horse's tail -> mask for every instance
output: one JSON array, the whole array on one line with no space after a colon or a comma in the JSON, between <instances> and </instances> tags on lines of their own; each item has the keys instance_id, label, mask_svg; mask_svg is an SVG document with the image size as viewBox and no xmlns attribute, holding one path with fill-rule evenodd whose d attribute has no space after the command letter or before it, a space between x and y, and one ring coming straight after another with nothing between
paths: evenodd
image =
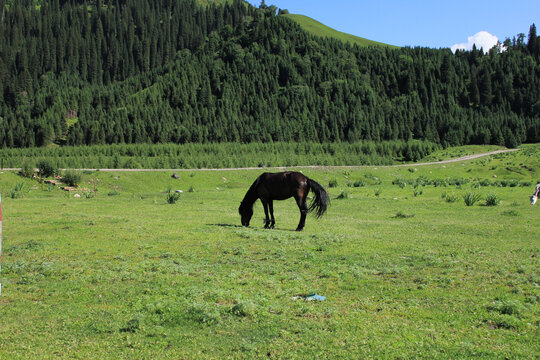
<instances>
[{"instance_id":1,"label":"horse's tail","mask_svg":"<svg viewBox=\"0 0 540 360\"><path fill-rule=\"evenodd\" d=\"M308 182L311 190L313 191L315 195L309 207L309 212L315 211L315 215L318 219L326 212L328 205L330 201L328 194L320 184L313 180L308 178Z\"/></svg>"}]
</instances>

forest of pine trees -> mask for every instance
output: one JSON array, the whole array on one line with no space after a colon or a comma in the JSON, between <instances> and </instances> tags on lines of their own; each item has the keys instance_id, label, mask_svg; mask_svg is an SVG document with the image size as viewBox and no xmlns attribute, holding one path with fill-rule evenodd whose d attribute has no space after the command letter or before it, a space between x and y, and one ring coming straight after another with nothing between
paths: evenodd
<instances>
[{"instance_id":1,"label":"forest of pine trees","mask_svg":"<svg viewBox=\"0 0 540 360\"><path fill-rule=\"evenodd\" d=\"M44 146L52 142L70 145L128 143L301 142L340 142L423 139L444 145L495 144L515 147L521 142L540 142L540 41L532 24L527 38L523 33L486 53L479 49L452 53L449 49L362 47L309 35L294 22L276 14L276 7L255 8L242 0L204 7L192 0L0 0L0 148Z\"/></svg>"}]
</instances>

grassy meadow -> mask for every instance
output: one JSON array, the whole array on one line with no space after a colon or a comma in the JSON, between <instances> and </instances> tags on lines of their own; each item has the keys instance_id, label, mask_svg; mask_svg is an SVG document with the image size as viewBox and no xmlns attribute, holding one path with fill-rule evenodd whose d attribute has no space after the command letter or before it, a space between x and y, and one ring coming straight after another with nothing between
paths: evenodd
<instances>
[{"instance_id":1,"label":"grassy meadow","mask_svg":"<svg viewBox=\"0 0 540 360\"><path fill-rule=\"evenodd\" d=\"M304 30L314 35L322 37L334 38L341 41L346 42L360 46L379 46L397 48L397 46L394 46L367 39L338 31L327 26L305 15L293 14L287 14L283 16L291 19L298 23Z\"/></svg>"},{"instance_id":2,"label":"grassy meadow","mask_svg":"<svg viewBox=\"0 0 540 360\"><path fill-rule=\"evenodd\" d=\"M540 178L540 145L527 145L521 151L461 162L423 166L297 169L325 186L332 200L327 214L319 220L309 215L303 232L294 232L300 216L293 200L275 202L276 230L263 230L263 206L257 201L250 228L241 227L237 208L249 186L263 170L178 171L179 179L171 178L172 171L83 172L80 199L55 187L47 187L9 171L0 172L3 224L0 314L0 359L235 359L278 358L282 359L435 358L535 359L539 357L540 294L539 207L529 205L529 197ZM431 155L435 160L453 153L479 152L475 149L442 150ZM306 301L305 296L314 293L326 296L326 301ZM175 204L166 200L174 190L183 190ZM467 194L481 197L469 207L464 200Z\"/></svg>"}]
</instances>

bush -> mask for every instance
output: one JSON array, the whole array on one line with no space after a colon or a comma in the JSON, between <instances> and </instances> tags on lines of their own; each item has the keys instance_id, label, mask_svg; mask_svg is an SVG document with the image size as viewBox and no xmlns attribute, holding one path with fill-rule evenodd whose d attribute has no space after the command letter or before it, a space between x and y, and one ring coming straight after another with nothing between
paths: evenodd
<instances>
[{"instance_id":1,"label":"bush","mask_svg":"<svg viewBox=\"0 0 540 360\"><path fill-rule=\"evenodd\" d=\"M448 194L444 193L442 197L444 198L446 202L451 203L453 203L457 201L458 200L458 196L454 193Z\"/></svg>"},{"instance_id":2,"label":"bush","mask_svg":"<svg viewBox=\"0 0 540 360\"><path fill-rule=\"evenodd\" d=\"M337 179L331 179L329 182L329 186L330 188L334 188L338 186L338 184Z\"/></svg>"},{"instance_id":3,"label":"bush","mask_svg":"<svg viewBox=\"0 0 540 360\"><path fill-rule=\"evenodd\" d=\"M365 186L365 182L361 180L358 180L354 182L353 185L355 187L363 187Z\"/></svg>"},{"instance_id":4,"label":"bush","mask_svg":"<svg viewBox=\"0 0 540 360\"><path fill-rule=\"evenodd\" d=\"M29 190L25 185L24 183L18 183L10 190L9 194L10 198L14 199L21 198L27 193L29 192Z\"/></svg>"},{"instance_id":5,"label":"bush","mask_svg":"<svg viewBox=\"0 0 540 360\"><path fill-rule=\"evenodd\" d=\"M403 189L407 184L407 181L405 179L401 178L398 178L392 181L393 186L394 185L398 185L401 188Z\"/></svg>"},{"instance_id":6,"label":"bush","mask_svg":"<svg viewBox=\"0 0 540 360\"><path fill-rule=\"evenodd\" d=\"M466 192L463 196L464 201L467 206L472 206L482 198L482 197L480 194L472 192Z\"/></svg>"},{"instance_id":7,"label":"bush","mask_svg":"<svg viewBox=\"0 0 540 360\"><path fill-rule=\"evenodd\" d=\"M487 187L485 186L490 186L491 184L490 180L486 179L481 179L478 183L482 186Z\"/></svg>"},{"instance_id":8,"label":"bush","mask_svg":"<svg viewBox=\"0 0 540 360\"><path fill-rule=\"evenodd\" d=\"M19 173L22 176L28 178L32 178L34 174L34 169L30 162L26 161L23 161L21 169Z\"/></svg>"},{"instance_id":9,"label":"bush","mask_svg":"<svg viewBox=\"0 0 540 360\"><path fill-rule=\"evenodd\" d=\"M499 199L497 195L490 193L491 194L487 194L485 199L486 203L486 206L495 206L499 205L501 200Z\"/></svg>"},{"instance_id":10,"label":"bush","mask_svg":"<svg viewBox=\"0 0 540 360\"><path fill-rule=\"evenodd\" d=\"M166 197L167 203L171 204L175 204L180 198L180 193L174 192L172 191L170 187L167 189L167 193Z\"/></svg>"},{"instance_id":11,"label":"bush","mask_svg":"<svg viewBox=\"0 0 540 360\"><path fill-rule=\"evenodd\" d=\"M435 187L439 187L443 186L446 187L447 185L447 181L444 179L436 179L432 181L432 183Z\"/></svg>"},{"instance_id":12,"label":"bush","mask_svg":"<svg viewBox=\"0 0 540 360\"><path fill-rule=\"evenodd\" d=\"M48 160L42 159L44 160L41 160L37 163L38 173L40 177L49 177L54 176L57 171L57 169Z\"/></svg>"},{"instance_id":13,"label":"bush","mask_svg":"<svg viewBox=\"0 0 540 360\"><path fill-rule=\"evenodd\" d=\"M337 199L348 199L349 197L349 195L347 191L342 191L337 197Z\"/></svg>"},{"instance_id":14,"label":"bush","mask_svg":"<svg viewBox=\"0 0 540 360\"><path fill-rule=\"evenodd\" d=\"M70 170L68 170L64 172L63 177L63 181L66 185L71 186L77 186L81 183L82 174L78 171Z\"/></svg>"}]
</instances>

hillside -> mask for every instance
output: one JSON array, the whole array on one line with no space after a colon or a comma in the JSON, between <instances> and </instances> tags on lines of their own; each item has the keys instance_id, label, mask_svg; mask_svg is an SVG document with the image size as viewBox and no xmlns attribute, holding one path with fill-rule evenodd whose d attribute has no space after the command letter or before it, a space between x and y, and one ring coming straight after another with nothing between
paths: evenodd
<instances>
[{"instance_id":1,"label":"hillside","mask_svg":"<svg viewBox=\"0 0 540 360\"><path fill-rule=\"evenodd\" d=\"M305 15L293 14L285 14L281 16L291 19L298 23L303 29L316 36L332 38L347 42L361 46L386 46L395 47L393 46L378 42L360 37L337 31Z\"/></svg>"},{"instance_id":2,"label":"hillside","mask_svg":"<svg viewBox=\"0 0 540 360\"><path fill-rule=\"evenodd\" d=\"M86 9L82 0L63 2L43 0L39 9L15 1L7 8L0 27L0 147L29 147L56 144L81 145L126 143L309 142L424 140L443 145L494 144L516 147L521 142L540 142L540 77L538 71L540 47L537 37L530 37L528 44L520 37L503 53L474 51L453 54L449 51L422 48L360 47L332 38L316 36L306 31L296 22L276 14L276 7L256 8L240 0L236 0L220 5L203 6L193 0L164 1L127 0L115 6L102 6L100 1L90 2Z\"/></svg>"}]
</instances>

